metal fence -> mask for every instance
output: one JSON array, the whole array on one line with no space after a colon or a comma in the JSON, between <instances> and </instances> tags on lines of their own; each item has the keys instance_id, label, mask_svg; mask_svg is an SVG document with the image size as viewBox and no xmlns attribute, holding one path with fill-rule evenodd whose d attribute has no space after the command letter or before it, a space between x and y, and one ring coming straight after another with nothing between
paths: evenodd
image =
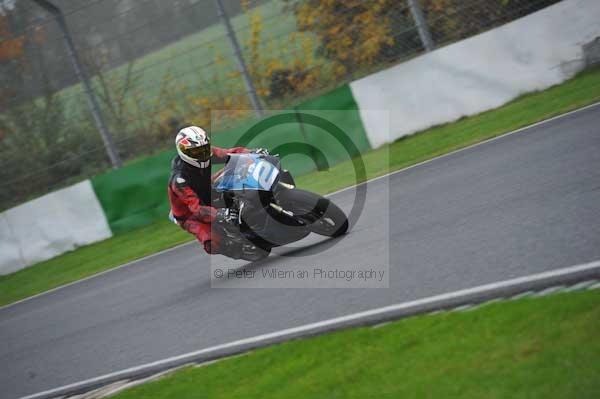
<instances>
[{"instance_id":1,"label":"metal fence","mask_svg":"<svg viewBox=\"0 0 600 399\"><path fill-rule=\"evenodd\" d=\"M60 15L45 7L42 0L0 0L0 68L2 81L0 107L0 210L30 198L108 169L112 166L168 148L178 126L188 123L210 126L210 109L229 110L222 114L231 125L254 116L258 108L276 109L292 105L344 83L452 42L474 35L548 6L559 0L341 0L337 1L305 0L119 0L51 1L60 11ZM77 74L60 23L62 17L69 30L75 52L84 73L91 77L91 87L102 122L94 118L89 97ZM102 123L113 140L101 139ZM107 156L107 148L112 146L116 157Z\"/></svg>"}]
</instances>

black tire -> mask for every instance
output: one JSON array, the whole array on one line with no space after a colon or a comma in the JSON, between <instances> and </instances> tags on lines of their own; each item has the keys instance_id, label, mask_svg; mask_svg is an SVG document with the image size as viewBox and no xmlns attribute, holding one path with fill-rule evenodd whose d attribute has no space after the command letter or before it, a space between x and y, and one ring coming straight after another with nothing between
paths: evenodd
<instances>
[{"instance_id":1,"label":"black tire","mask_svg":"<svg viewBox=\"0 0 600 399\"><path fill-rule=\"evenodd\" d=\"M336 205L328 199L317 194L303 190L297 189L288 189L280 191L276 196L280 206L307 222L311 231L317 234L330 237L337 237L346 233L348 229L349 225L346 214Z\"/></svg>"},{"instance_id":2,"label":"black tire","mask_svg":"<svg viewBox=\"0 0 600 399\"><path fill-rule=\"evenodd\" d=\"M257 262L267 258L272 250L270 249L265 249L252 245L251 250L249 245L243 249L241 259L252 262Z\"/></svg>"},{"instance_id":3,"label":"black tire","mask_svg":"<svg viewBox=\"0 0 600 399\"><path fill-rule=\"evenodd\" d=\"M263 248L255 244L248 241L233 241L226 238L221 242L220 254L233 259L241 259L252 262L256 262L265 259L270 255L271 249L269 248Z\"/></svg>"}]
</instances>

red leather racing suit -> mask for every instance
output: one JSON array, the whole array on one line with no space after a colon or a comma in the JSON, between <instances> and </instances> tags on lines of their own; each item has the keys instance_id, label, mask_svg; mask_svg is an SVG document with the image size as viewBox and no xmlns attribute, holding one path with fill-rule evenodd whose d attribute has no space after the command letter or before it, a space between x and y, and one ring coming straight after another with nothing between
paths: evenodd
<instances>
[{"instance_id":1,"label":"red leather racing suit","mask_svg":"<svg viewBox=\"0 0 600 399\"><path fill-rule=\"evenodd\" d=\"M168 187L168 194L173 217L182 228L195 236L202 245L207 253L219 253L219 246L220 238L213 231L211 235L211 222L215 221L217 210L211 206L211 168L201 169L188 164L178 156L172 160L172 170ZM226 163L229 154L250 152L245 147L238 147L227 149L212 146L211 164L216 163Z\"/></svg>"}]
</instances>

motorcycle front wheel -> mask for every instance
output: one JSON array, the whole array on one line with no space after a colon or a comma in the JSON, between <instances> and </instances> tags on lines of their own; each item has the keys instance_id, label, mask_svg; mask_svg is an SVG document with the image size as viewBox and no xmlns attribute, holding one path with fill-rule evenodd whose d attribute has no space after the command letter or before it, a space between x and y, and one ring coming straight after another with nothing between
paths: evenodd
<instances>
[{"instance_id":1,"label":"motorcycle front wheel","mask_svg":"<svg viewBox=\"0 0 600 399\"><path fill-rule=\"evenodd\" d=\"M343 211L330 200L317 194L307 191L293 188L284 190L278 193L277 199L280 206L291 212L297 217L307 222L311 231L317 234L330 237L337 237L346 233L348 229L349 225L347 217Z\"/></svg>"}]
</instances>

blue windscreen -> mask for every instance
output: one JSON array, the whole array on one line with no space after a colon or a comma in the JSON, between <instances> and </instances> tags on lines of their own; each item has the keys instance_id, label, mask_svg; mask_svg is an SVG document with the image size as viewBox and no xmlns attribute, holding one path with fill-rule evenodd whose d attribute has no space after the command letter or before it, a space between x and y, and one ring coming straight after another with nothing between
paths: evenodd
<instances>
[{"instance_id":1,"label":"blue windscreen","mask_svg":"<svg viewBox=\"0 0 600 399\"><path fill-rule=\"evenodd\" d=\"M232 154L224 169L223 175L217 183L216 190L220 192L225 191L254 190L270 191L279 173L278 167L259 154Z\"/></svg>"}]
</instances>

